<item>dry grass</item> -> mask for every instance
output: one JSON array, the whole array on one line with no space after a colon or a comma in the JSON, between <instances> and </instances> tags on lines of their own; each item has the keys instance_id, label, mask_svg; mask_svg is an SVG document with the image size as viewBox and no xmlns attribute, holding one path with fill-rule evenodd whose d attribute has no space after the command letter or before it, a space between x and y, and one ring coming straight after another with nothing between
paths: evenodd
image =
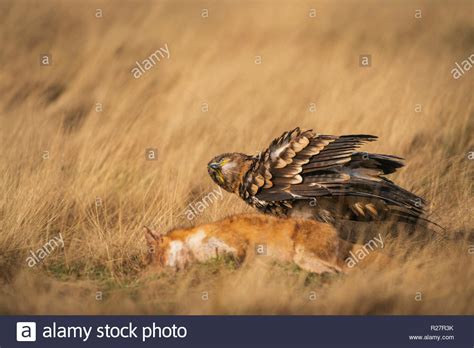
<instances>
[{"instance_id":1,"label":"dry grass","mask_svg":"<svg viewBox=\"0 0 474 348\"><path fill-rule=\"evenodd\" d=\"M456 81L450 76L453 65L473 53L472 1L394 1L380 5L378 1L305 2L149 1L120 3L109 1L17 1L1 1L0 100L1 174L0 185L0 313L306 313L351 314L474 313L473 254L468 254L469 239L453 237L474 230L473 162L467 159L468 151L474 151L473 70ZM228 151L254 152L265 147L273 137L297 125L329 134L365 133L378 135L381 139L366 149L406 157L408 166L393 178L403 186L429 199L435 219L446 227L452 240L425 242L422 248L410 239L394 240L387 249L397 257L383 270L374 267L338 278L314 277L287 265L263 265L235 270L232 266L217 262L194 267L178 276L142 274L144 242L140 226L146 223L164 229L190 224L182 213L188 203L214 188L204 166L213 155ZM207 209L192 224L211 221L238 212L251 211L238 198L225 193L223 200ZM36 249L60 232L65 239L65 249L53 252L43 263L30 270L25 260L30 249ZM135 61L144 59L167 42L172 58L163 60L137 80L129 73ZM359 54L372 54L372 68L358 67ZM52 53L53 66L39 67L39 54ZM158 148L158 161L145 161L145 148ZM414 10L423 9L423 20L414 19ZM309 8L317 8L317 18L308 18ZM317 291L317 301L308 301L309 291ZM104 19L94 17L97 8L104 10ZM209 18L201 18L201 9L209 8ZM202 291L209 291L209 301L201 301ZM103 301L96 301L96 291L103 291ZM209 103L209 112L201 112L202 103ZM316 103L317 112L309 112L309 103ZM255 56L262 56L262 65L254 64ZM96 103L103 104L103 112L95 112ZM416 292L422 292L422 301L415 301ZM422 112L415 112L416 104L422 104ZM49 159L43 160L44 151L49 151ZM103 204L96 207L96 196Z\"/></svg>"}]
</instances>

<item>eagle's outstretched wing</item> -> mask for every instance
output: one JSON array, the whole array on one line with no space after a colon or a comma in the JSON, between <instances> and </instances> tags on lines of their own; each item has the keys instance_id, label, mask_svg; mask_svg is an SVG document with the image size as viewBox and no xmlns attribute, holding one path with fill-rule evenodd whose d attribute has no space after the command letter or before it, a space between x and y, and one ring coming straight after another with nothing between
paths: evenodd
<instances>
[{"instance_id":1,"label":"eagle's outstretched wing","mask_svg":"<svg viewBox=\"0 0 474 348\"><path fill-rule=\"evenodd\" d=\"M259 154L245 177L241 192L247 198L251 198L259 202L290 202L294 200L310 199L321 197L362 197L383 201L386 207L395 215L419 217L423 212L424 200L414 194L399 187L383 176L393 172L404 165L401 158L394 156L357 152L358 148L364 143L376 140L377 137L370 135L345 135L341 136L319 135L311 130L301 130L297 128L275 139L266 150ZM356 212L360 208L356 206Z\"/></svg>"}]
</instances>

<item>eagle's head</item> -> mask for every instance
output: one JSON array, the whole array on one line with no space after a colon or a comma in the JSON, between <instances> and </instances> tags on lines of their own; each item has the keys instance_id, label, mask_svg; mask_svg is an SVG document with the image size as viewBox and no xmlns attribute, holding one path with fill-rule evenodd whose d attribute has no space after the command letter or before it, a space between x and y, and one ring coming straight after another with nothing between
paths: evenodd
<instances>
[{"instance_id":1,"label":"eagle's head","mask_svg":"<svg viewBox=\"0 0 474 348\"><path fill-rule=\"evenodd\" d=\"M252 161L252 157L241 153L225 153L215 157L207 164L208 172L214 182L227 191L233 193L238 193L240 183L242 182L243 176L248 169L250 164Z\"/></svg>"}]
</instances>

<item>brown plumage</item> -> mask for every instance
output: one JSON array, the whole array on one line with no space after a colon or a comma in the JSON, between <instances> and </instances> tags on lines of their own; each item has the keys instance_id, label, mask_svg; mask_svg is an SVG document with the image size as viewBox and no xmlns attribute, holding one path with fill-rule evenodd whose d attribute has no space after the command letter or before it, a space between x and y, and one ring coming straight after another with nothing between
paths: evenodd
<instances>
[{"instance_id":1,"label":"brown plumage","mask_svg":"<svg viewBox=\"0 0 474 348\"><path fill-rule=\"evenodd\" d=\"M239 195L242 199L262 212L280 216L301 216L328 222L344 219L362 221L368 221L394 219L410 223L415 223L423 218L425 202L422 198L398 186L383 176L394 172L404 165L403 160L396 156L358 152L358 148L365 143L376 140L377 136L367 135L348 135L338 136L317 134L311 130L301 130L297 128L275 139L268 148L257 155L251 156L239 153L228 153L217 156L208 165L208 170L211 177L218 185L228 191Z\"/></svg>"}]
</instances>

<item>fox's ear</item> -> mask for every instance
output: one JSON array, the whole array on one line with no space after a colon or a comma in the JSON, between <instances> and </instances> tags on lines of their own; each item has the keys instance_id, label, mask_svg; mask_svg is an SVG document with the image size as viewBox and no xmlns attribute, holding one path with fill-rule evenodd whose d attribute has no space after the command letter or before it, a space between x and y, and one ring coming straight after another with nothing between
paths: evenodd
<instances>
[{"instance_id":1,"label":"fox's ear","mask_svg":"<svg viewBox=\"0 0 474 348\"><path fill-rule=\"evenodd\" d=\"M154 230L146 226L144 226L143 229L147 243L149 244L153 243L157 241L161 241L161 235Z\"/></svg>"}]
</instances>

